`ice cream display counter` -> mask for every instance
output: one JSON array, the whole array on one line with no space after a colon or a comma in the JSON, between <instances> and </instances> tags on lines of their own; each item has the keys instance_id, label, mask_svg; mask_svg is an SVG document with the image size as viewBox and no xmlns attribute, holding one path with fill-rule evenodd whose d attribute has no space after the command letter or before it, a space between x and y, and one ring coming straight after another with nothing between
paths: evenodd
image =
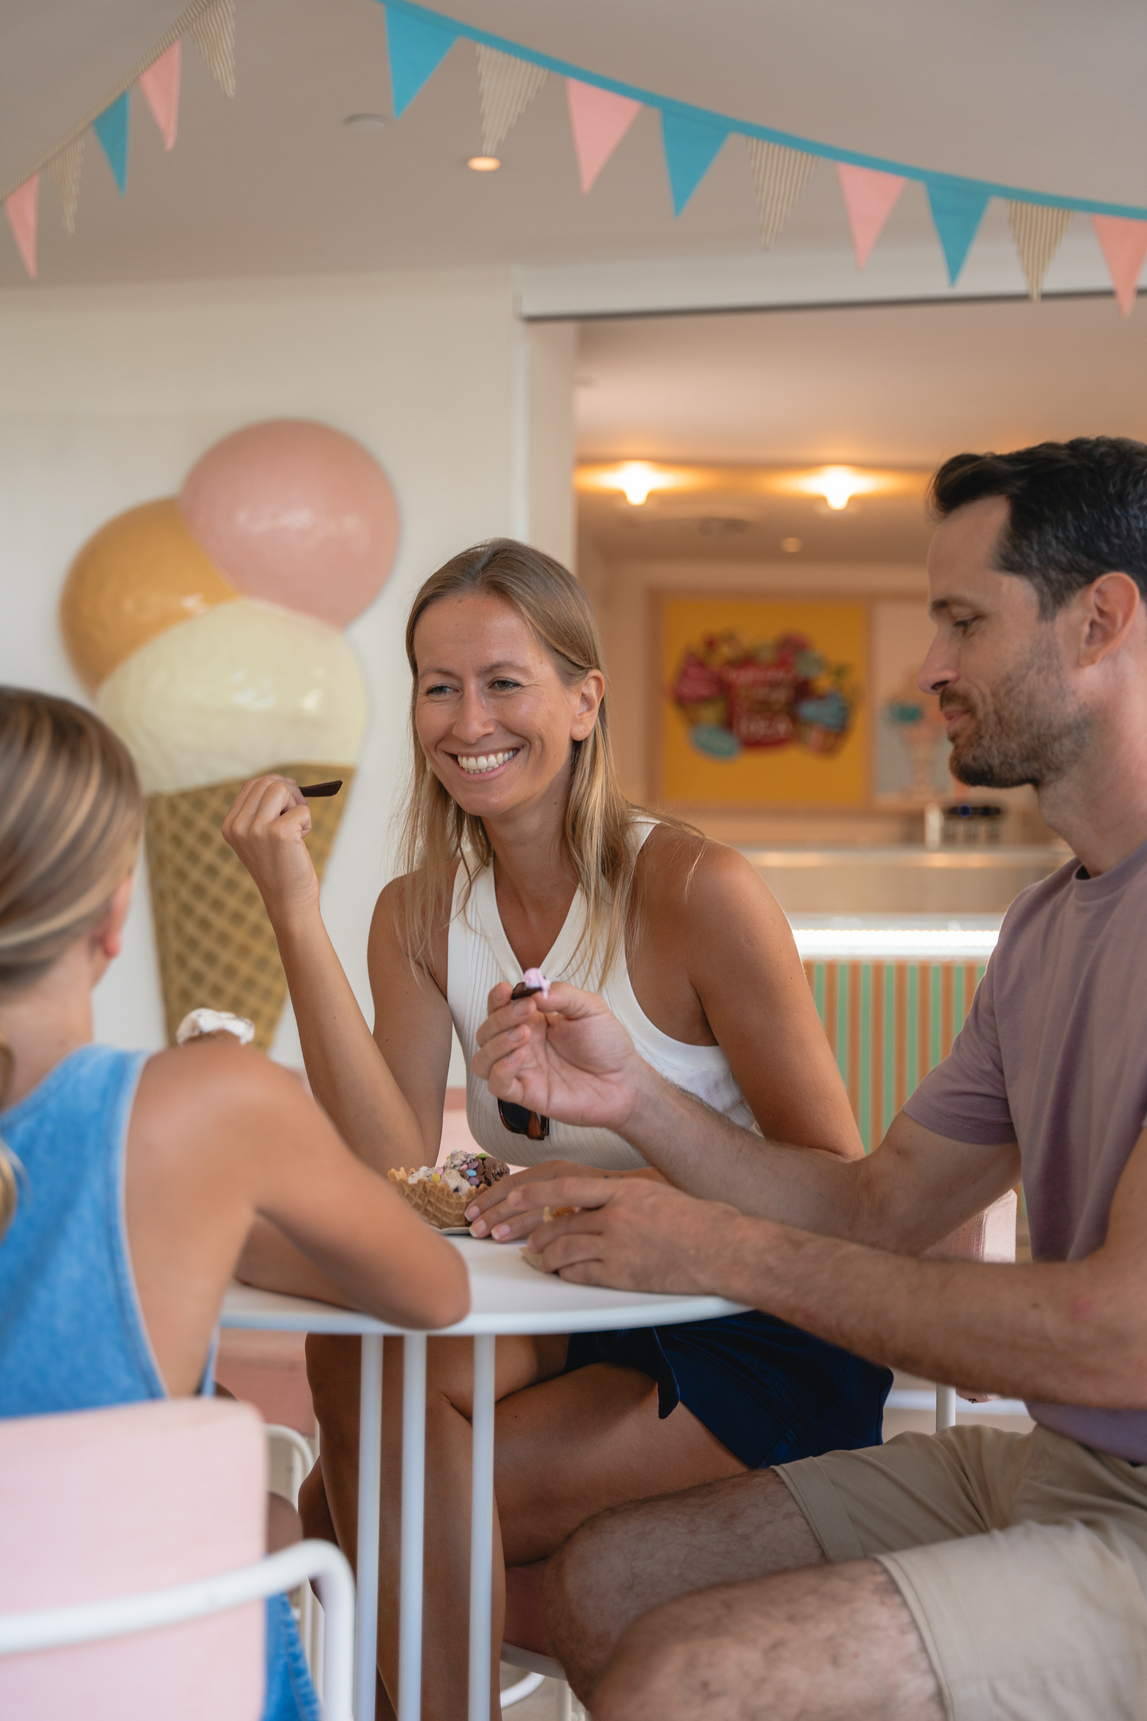
<instances>
[{"instance_id":1,"label":"ice cream display counter","mask_svg":"<svg viewBox=\"0 0 1147 1721\"><path fill-rule=\"evenodd\" d=\"M741 850L756 868L788 915L965 916L1002 915L1019 891L1051 874L1070 857L1066 846L1052 845L930 848L910 845L856 848L743 846Z\"/></svg>"}]
</instances>

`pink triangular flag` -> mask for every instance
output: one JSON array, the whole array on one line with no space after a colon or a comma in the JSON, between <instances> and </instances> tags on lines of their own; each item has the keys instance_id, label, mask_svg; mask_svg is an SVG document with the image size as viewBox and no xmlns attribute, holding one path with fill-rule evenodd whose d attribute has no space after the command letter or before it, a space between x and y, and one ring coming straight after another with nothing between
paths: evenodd
<instances>
[{"instance_id":1,"label":"pink triangular flag","mask_svg":"<svg viewBox=\"0 0 1147 1721\"><path fill-rule=\"evenodd\" d=\"M7 197L4 203L5 213L29 277L35 279L37 275L37 255L38 192L40 176L37 172Z\"/></svg>"},{"instance_id":2,"label":"pink triangular flag","mask_svg":"<svg viewBox=\"0 0 1147 1721\"><path fill-rule=\"evenodd\" d=\"M858 268L863 269L876 242L906 182L904 177L845 163L837 163L837 172L848 216Z\"/></svg>"},{"instance_id":3,"label":"pink triangular flag","mask_svg":"<svg viewBox=\"0 0 1147 1721\"><path fill-rule=\"evenodd\" d=\"M638 101L580 81L567 78L567 100L582 193L588 193L600 172L635 119L642 106Z\"/></svg>"},{"instance_id":4,"label":"pink triangular flag","mask_svg":"<svg viewBox=\"0 0 1147 1721\"><path fill-rule=\"evenodd\" d=\"M1147 251L1147 222L1129 218L1092 215L1091 220L1110 272L1118 303L1124 316L1129 315L1135 301L1139 276Z\"/></svg>"},{"instance_id":5,"label":"pink triangular flag","mask_svg":"<svg viewBox=\"0 0 1147 1721\"><path fill-rule=\"evenodd\" d=\"M164 139L165 149L170 152L176 142L181 74L181 43L178 39L140 75L139 84L149 108Z\"/></svg>"}]
</instances>

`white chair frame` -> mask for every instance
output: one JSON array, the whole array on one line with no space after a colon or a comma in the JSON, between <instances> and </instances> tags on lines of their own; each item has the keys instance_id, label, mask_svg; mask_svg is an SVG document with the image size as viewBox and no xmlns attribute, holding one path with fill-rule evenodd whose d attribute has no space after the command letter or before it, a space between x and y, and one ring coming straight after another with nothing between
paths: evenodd
<instances>
[{"instance_id":1,"label":"white chair frame","mask_svg":"<svg viewBox=\"0 0 1147 1721\"><path fill-rule=\"evenodd\" d=\"M544 1654L503 1643L500 1659L509 1666L530 1670L529 1676L502 1693L502 1709L537 1690L544 1678L549 1677L557 1682L555 1721L580 1721L587 1713L568 1685L563 1668L556 1660Z\"/></svg>"},{"instance_id":2,"label":"white chair frame","mask_svg":"<svg viewBox=\"0 0 1147 1721\"><path fill-rule=\"evenodd\" d=\"M315 1577L318 1583L325 1617L323 1721L352 1721L354 1622L354 1579L342 1551L326 1541L306 1540L249 1566L180 1585L129 1596L0 1615L0 1655L41 1651L153 1630L220 1612L297 1587Z\"/></svg>"}]
</instances>

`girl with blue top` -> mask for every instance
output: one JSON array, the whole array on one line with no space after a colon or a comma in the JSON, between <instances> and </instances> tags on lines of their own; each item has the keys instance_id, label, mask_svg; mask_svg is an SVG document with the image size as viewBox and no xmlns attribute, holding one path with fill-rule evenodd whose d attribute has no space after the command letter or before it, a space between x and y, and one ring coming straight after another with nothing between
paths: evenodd
<instances>
[{"instance_id":1,"label":"girl with blue top","mask_svg":"<svg viewBox=\"0 0 1147 1721\"><path fill-rule=\"evenodd\" d=\"M121 744L95 717L64 700L0 687L0 1417L38 1415L212 1391L212 1356L221 1300L237 1266L251 1279L289 1275L306 1292L412 1327L436 1327L464 1317L469 1301L465 1271L454 1249L423 1226L381 1178L348 1152L327 1119L292 1076L226 1036L150 1055L92 1044L91 991L119 950L143 821L135 769ZM317 1703L285 1596L268 1603L266 1721L318 1721Z\"/></svg>"}]
</instances>

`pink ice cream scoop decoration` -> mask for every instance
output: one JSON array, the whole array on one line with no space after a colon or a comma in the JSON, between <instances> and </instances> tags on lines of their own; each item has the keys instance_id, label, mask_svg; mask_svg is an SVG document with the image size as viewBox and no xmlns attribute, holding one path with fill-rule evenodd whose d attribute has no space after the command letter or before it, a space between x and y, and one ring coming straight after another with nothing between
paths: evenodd
<instances>
[{"instance_id":1,"label":"pink ice cream scoop decoration","mask_svg":"<svg viewBox=\"0 0 1147 1721\"><path fill-rule=\"evenodd\" d=\"M537 968L529 968L524 971L522 985L525 991L522 995L526 995L540 993L543 998L547 1000L551 985L550 980Z\"/></svg>"}]
</instances>

